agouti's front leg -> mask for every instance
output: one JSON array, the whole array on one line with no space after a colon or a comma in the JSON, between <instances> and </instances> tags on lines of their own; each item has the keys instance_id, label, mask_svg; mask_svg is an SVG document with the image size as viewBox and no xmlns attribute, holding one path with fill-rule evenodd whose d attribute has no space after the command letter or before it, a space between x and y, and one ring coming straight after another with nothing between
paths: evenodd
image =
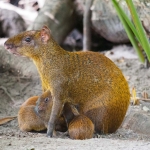
<instances>
[{"instance_id":1,"label":"agouti's front leg","mask_svg":"<svg viewBox=\"0 0 150 150\"><path fill-rule=\"evenodd\" d=\"M53 136L53 132L55 128L55 123L57 118L61 113L63 108L63 104L59 99L55 98L53 100L53 104L51 113L50 118L48 124L47 133L47 137L52 137Z\"/></svg>"}]
</instances>

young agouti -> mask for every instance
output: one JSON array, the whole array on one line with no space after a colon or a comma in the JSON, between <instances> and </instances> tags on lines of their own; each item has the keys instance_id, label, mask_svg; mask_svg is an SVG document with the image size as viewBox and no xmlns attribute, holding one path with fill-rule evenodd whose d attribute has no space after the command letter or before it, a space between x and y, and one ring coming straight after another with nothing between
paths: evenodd
<instances>
[{"instance_id":1,"label":"young agouti","mask_svg":"<svg viewBox=\"0 0 150 150\"><path fill-rule=\"evenodd\" d=\"M38 131L46 129L46 127L43 122L40 118L36 113L34 109L35 109L36 101L38 100L38 96L35 96L31 97L24 102L21 106L18 112L18 115L14 117L7 117L0 119L0 124L3 124L16 118L18 118L18 122L20 130L25 131L30 131L35 130L33 131Z\"/></svg>"},{"instance_id":2,"label":"young agouti","mask_svg":"<svg viewBox=\"0 0 150 150\"><path fill-rule=\"evenodd\" d=\"M79 105L79 113L85 115L93 122L95 127L95 131L99 133L110 133L114 132L118 129L121 124L123 120L129 105L130 94L127 82L124 77L121 71L110 59L99 53L95 52L68 52L61 48L55 41L52 36L48 27L44 26L41 30L33 31L27 31L19 34L13 37L8 39L4 44L6 49L14 54L27 56L33 60L37 68L41 78L43 91L50 90L52 97L53 103L50 118L48 125L48 129L47 133L48 137L52 137L53 132L56 120L59 115L62 111L64 104L68 102L74 105Z\"/></svg>"},{"instance_id":3,"label":"young agouti","mask_svg":"<svg viewBox=\"0 0 150 150\"><path fill-rule=\"evenodd\" d=\"M51 112L52 100L50 91L47 91L42 94L43 95L37 96L35 96L31 97L24 102L21 106L18 112L18 121L20 130L25 131L30 131L34 130L35 131L39 131L47 129L47 124L49 120L49 117ZM59 118L56 124L55 130L58 131L64 132L67 131L67 126L65 121L63 117L59 117ZM39 100L40 102L40 107L39 104ZM37 106L38 104L38 108ZM39 112L41 113L38 113Z\"/></svg>"},{"instance_id":4,"label":"young agouti","mask_svg":"<svg viewBox=\"0 0 150 150\"><path fill-rule=\"evenodd\" d=\"M63 111L63 114L65 118L68 125L68 129L69 135L71 139L81 139L79 140L89 139L93 137L94 131L94 125L90 119L84 115L83 114L79 114L78 110L73 106L73 109L69 103L65 103Z\"/></svg>"},{"instance_id":5,"label":"young agouti","mask_svg":"<svg viewBox=\"0 0 150 150\"><path fill-rule=\"evenodd\" d=\"M25 131L30 131L34 130L35 131L40 131L46 129L46 127L43 121L36 113L35 110L36 101L38 100L38 96L35 96L31 97L24 102L21 106L18 112L18 121L20 130Z\"/></svg>"},{"instance_id":6,"label":"young agouti","mask_svg":"<svg viewBox=\"0 0 150 150\"><path fill-rule=\"evenodd\" d=\"M45 92L40 96L39 97L36 103L35 109L36 115L37 115L41 118L40 119L44 122L46 129L48 124L50 114L51 114L52 107L53 103L51 95L51 92L48 90ZM59 116L61 117L58 117L56 122L55 129L56 131L60 131L63 132L67 131L67 125L65 120L63 116Z\"/></svg>"},{"instance_id":7,"label":"young agouti","mask_svg":"<svg viewBox=\"0 0 150 150\"><path fill-rule=\"evenodd\" d=\"M55 130L60 131L66 131L68 125L68 130L70 138L75 139L82 139L80 140L92 138L94 133L94 126L92 122L89 118L84 115L80 115L78 111L74 106L72 108L71 105L69 103L65 103L63 110L63 116L59 117L56 121L56 123ZM40 96L37 102L35 109L39 117L42 119L46 126L48 125L49 117L51 113L52 103L53 105L52 99L48 98L50 94L50 91L46 91L44 96ZM45 95L47 95L47 99L46 97ZM67 127L66 125L67 122ZM64 119L65 117L65 121Z\"/></svg>"},{"instance_id":8,"label":"young agouti","mask_svg":"<svg viewBox=\"0 0 150 150\"><path fill-rule=\"evenodd\" d=\"M69 123L68 129L69 135L71 139L81 139L79 140L89 139L93 137L94 131L94 125L90 119L84 115L80 114L80 115L75 116L73 120Z\"/></svg>"}]
</instances>

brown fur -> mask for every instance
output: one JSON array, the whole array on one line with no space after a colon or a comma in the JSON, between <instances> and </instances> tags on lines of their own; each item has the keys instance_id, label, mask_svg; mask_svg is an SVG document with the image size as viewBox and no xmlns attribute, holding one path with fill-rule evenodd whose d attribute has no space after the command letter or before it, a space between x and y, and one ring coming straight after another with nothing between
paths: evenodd
<instances>
[{"instance_id":1,"label":"brown fur","mask_svg":"<svg viewBox=\"0 0 150 150\"><path fill-rule=\"evenodd\" d=\"M78 139L82 140L85 139L89 139L93 137L94 131L94 125L90 119L84 115L78 115L74 117L74 118L69 124L68 130L70 138L73 139Z\"/></svg>"},{"instance_id":2,"label":"brown fur","mask_svg":"<svg viewBox=\"0 0 150 150\"><path fill-rule=\"evenodd\" d=\"M67 121L68 126L68 130L70 138L75 139L80 139L80 140L92 138L93 136L94 130L94 126L92 122L89 118L84 115L80 115L77 109L74 106L70 107L72 106L68 103L65 103L63 110L63 116L59 117L56 121L56 123L55 130L60 131L66 131L67 129L66 123ZM36 108L37 113L40 117L45 123L47 126L49 119L49 117L51 113L52 104L52 100L50 98L49 100L45 102L46 94L48 98L50 94L50 92L48 91L46 91L44 97L42 96L38 99L37 103ZM64 119L65 116L65 120ZM66 120L66 122L64 121Z\"/></svg>"},{"instance_id":3,"label":"brown fur","mask_svg":"<svg viewBox=\"0 0 150 150\"><path fill-rule=\"evenodd\" d=\"M51 99L51 93L49 91L45 91L41 96L35 96L31 97L24 102L21 106L18 113L18 121L20 130L25 131L30 131L34 130L35 131L39 131L47 129L47 126L51 109L52 100ZM56 131L60 131L65 132L67 130L66 123L63 117L60 117L57 122L56 125ZM46 105L42 103L40 103L40 106L39 105L39 101L45 102L43 101L47 98L49 98L50 103L48 104L51 104L47 106L50 108L46 108ZM39 106L37 107L41 107L41 112L39 113L37 113L37 108L36 104ZM47 112L42 111L43 110L47 110Z\"/></svg>"},{"instance_id":4,"label":"brown fur","mask_svg":"<svg viewBox=\"0 0 150 150\"><path fill-rule=\"evenodd\" d=\"M79 113L77 109L76 110L75 106L72 106L68 103L67 102L64 106L63 113L64 116L68 125L68 130L70 138L74 139L78 139L82 140L85 139L89 139L93 137L94 131L94 125L90 119L84 115L80 114Z\"/></svg>"},{"instance_id":5,"label":"brown fur","mask_svg":"<svg viewBox=\"0 0 150 150\"><path fill-rule=\"evenodd\" d=\"M24 102L20 108L18 114L18 121L20 130L25 131L32 131L32 130L36 131L40 131L46 129L46 126L45 125L38 115L36 114L34 108L35 110L36 101L38 100L38 96L35 96L31 97Z\"/></svg>"},{"instance_id":6,"label":"brown fur","mask_svg":"<svg viewBox=\"0 0 150 150\"><path fill-rule=\"evenodd\" d=\"M130 95L128 85L121 71L113 62L103 55L99 53L93 52L68 52L61 48L55 41L52 37L48 28L45 25L41 30L35 31L27 31L20 34L9 39L5 43L5 48L13 53L17 55L23 55L32 58L39 72L41 78L43 91L50 90L52 95L53 104L48 127L47 135L51 137L53 133L54 126L57 118L61 112L65 103L69 102L74 105L79 105L79 113L87 116L93 122L95 127L95 131L99 133L110 133L114 132L118 129L122 122L126 113L129 103Z\"/></svg>"},{"instance_id":7,"label":"brown fur","mask_svg":"<svg viewBox=\"0 0 150 150\"><path fill-rule=\"evenodd\" d=\"M49 90L45 92L38 98L35 109L36 113L44 123L46 127L47 127L49 119L50 113L51 115L52 105L53 103L50 91ZM67 129L66 121L65 121L63 116L60 116L56 121L55 130L58 131L64 132L68 130Z\"/></svg>"}]
</instances>

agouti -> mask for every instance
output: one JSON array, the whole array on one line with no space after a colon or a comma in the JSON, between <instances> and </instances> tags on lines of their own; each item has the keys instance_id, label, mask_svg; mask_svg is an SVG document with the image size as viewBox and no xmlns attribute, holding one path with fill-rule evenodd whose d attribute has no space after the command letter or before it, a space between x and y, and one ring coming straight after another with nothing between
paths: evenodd
<instances>
[{"instance_id":1,"label":"agouti","mask_svg":"<svg viewBox=\"0 0 150 150\"><path fill-rule=\"evenodd\" d=\"M46 127L43 121L36 113L35 110L36 101L38 100L38 96L35 96L31 97L24 102L21 106L18 112L18 121L20 130L25 131L30 131L34 130L35 131L40 131L46 129Z\"/></svg>"},{"instance_id":2,"label":"agouti","mask_svg":"<svg viewBox=\"0 0 150 150\"><path fill-rule=\"evenodd\" d=\"M60 131L62 131L63 128L65 132L66 131L68 125L68 130L70 138L75 139L80 139L80 140L92 138L94 133L94 126L92 122L89 118L84 115L80 115L78 111L74 106L72 108L71 105L69 103L65 103L63 110L62 116L57 119L56 122L55 130ZM45 124L46 125L48 124L49 118L49 117L51 113L52 103L53 105L52 99L46 98L45 94L44 97L42 96L38 99L35 110L36 110L37 114L38 114ZM50 92L49 91L45 92L48 98L50 94ZM66 122L64 121L66 120ZM67 122L67 126L66 125ZM64 119L65 117L65 120Z\"/></svg>"},{"instance_id":3,"label":"agouti","mask_svg":"<svg viewBox=\"0 0 150 150\"><path fill-rule=\"evenodd\" d=\"M21 106L18 112L18 121L20 130L25 131L41 131L47 129L47 125L51 111L52 100L50 91L47 91L42 94L43 95L37 96L35 96L31 97L24 102ZM55 130L58 131L64 132L67 131L67 126L65 121L63 117L59 117L56 124ZM42 101L41 105L37 108L38 102L41 101ZM46 103L51 104L48 106L47 104L43 104ZM40 113L36 112L39 111L40 111ZM47 102L50 101L50 103ZM47 110L47 112L44 111ZM45 123L46 120L46 125ZM46 115L47 113L47 117Z\"/></svg>"},{"instance_id":4,"label":"agouti","mask_svg":"<svg viewBox=\"0 0 150 150\"><path fill-rule=\"evenodd\" d=\"M21 106L18 112L18 115L14 117L7 117L0 119L0 124L3 124L16 118L18 118L18 122L20 130L25 131L32 131L32 130L36 131L40 131L46 129L46 127L42 120L40 118L36 113L34 109L35 109L36 101L38 100L38 96L35 96L31 97L24 102Z\"/></svg>"},{"instance_id":5,"label":"agouti","mask_svg":"<svg viewBox=\"0 0 150 150\"><path fill-rule=\"evenodd\" d=\"M84 115L80 114L82 115L79 115L75 116L73 120L69 123L68 129L69 135L71 139L81 139L79 140L89 139L93 137L94 131L94 125L90 119Z\"/></svg>"},{"instance_id":6,"label":"agouti","mask_svg":"<svg viewBox=\"0 0 150 150\"><path fill-rule=\"evenodd\" d=\"M40 119L44 122L46 129L48 124L50 114L51 114L52 107L53 103L51 95L51 92L48 90L45 92L40 96L39 97L36 103L35 109L36 115L37 115L41 118ZM61 117L58 117L56 122L55 129L56 131L60 131L63 132L67 131L67 125L65 120L63 116L59 116Z\"/></svg>"},{"instance_id":7,"label":"agouti","mask_svg":"<svg viewBox=\"0 0 150 150\"><path fill-rule=\"evenodd\" d=\"M68 132L71 139L76 139L80 140L89 139L93 137L94 131L94 125L90 119L84 115L83 114L79 114L78 110L74 107L73 106L73 109L69 103L65 103L63 111L63 114L65 118L68 125Z\"/></svg>"},{"instance_id":8,"label":"agouti","mask_svg":"<svg viewBox=\"0 0 150 150\"><path fill-rule=\"evenodd\" d=\"M13 37L8 39L4 44L6 49L14 54L19 55L23 55L31 58L34 62L37 68L41 78L43 91L50 90L52 97L53 102L52 109L48 126L47 136L52 137L53 132L56 120L59 115L62 111L63 107L66 102L69 102L74 105L79 105L79 113L85 115L93 122L95 127L95 131L99 133L110 133L114 132L118 129L122 122L126 113L129 103L130 95L128 85L121 71L110 59L99 53L93 52L68 52L61 48L55 41L52 36L48 27L44 26L41 30L33 31L27 31L19 34Z\"/></svg>"}]
</instances>

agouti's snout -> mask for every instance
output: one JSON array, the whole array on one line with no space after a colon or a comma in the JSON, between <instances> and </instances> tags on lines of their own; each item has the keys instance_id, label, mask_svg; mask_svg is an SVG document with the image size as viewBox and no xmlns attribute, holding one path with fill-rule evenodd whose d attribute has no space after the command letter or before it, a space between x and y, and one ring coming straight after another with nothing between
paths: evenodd
<instances>
[{"instance_id":1,"label":"agouti's snout","mask_svg":"<svg viewBox=\"0 0 150 150\"><path fill-rule=\"evenodd\" d=\"M6 50L11 49L13 48L13 44L7 44L5 41L4 45L5 49L8 49Z\"/></svg>"},{"instance_id":2,"label":"agouti's snout","mask_svg":"<svg viewBox=\"0 0 150 150\"><path fill-rule=\"evenodd\" d=\"M12 53L14 53L15 49L14 50L14 45L9 43L7 43L7 40L4 44L5 49Z\"/></svg>"},{"instance_id":3,"label":"agouti's snout","mask_svg":"<svg viewBox=\"0 0 150 150\"><path fill-rule=\"evenodd\" d=\"M38 114L42 111L45 110L44 107L43 107L36 105L34 111L35 109L36 114Z\"/></svg>"},{"instance_id":4,"label":"agouti's snout","mask_svg":"<svg viewBox=\"0 0 150 150\"><path fill-rule=\"evenodd\" d=\"M16 48L18 47L14 46L15 45L6 41L4 44L5 49L12 53L16 55L20 55L19 56L21 55L16 51Z\"/></svg>"}]
</instances>

